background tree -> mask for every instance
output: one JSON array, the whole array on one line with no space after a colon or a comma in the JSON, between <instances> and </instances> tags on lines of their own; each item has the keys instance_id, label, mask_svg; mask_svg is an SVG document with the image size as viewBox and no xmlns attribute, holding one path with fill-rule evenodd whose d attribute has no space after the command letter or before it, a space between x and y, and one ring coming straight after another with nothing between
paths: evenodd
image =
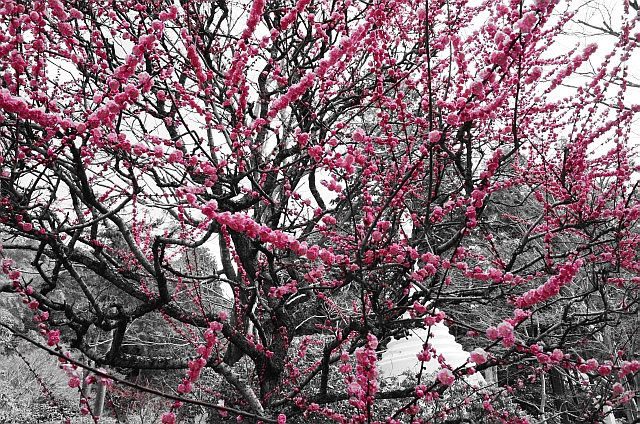
<instances>
[{"instance_id":1,"label":"background tree","mask_svg":"<svg viewBox=\"0 0 640 424\"><path fill-rule=\"evenodd\" d=\"M31 264L15 268L6 254L4 291L17 291L35 314L46 343L62 352L64 344L100 365L123 368L188 371L175 389L184 400L204 399L225 414L270 422L308 418L347 422L452 420L469 412L454 395L466 374L487 369L497 370L497 387L475 390L468 398L489 421L526 422L526 417L551 411L565 422L591 422L602 415L603 406L629 403L637 380L638 244L637 146L632 138L637 105L628 85L638 39L636 14L627 6L602 62L585 78L582 71L599 49L592 44L566 51L555 44L575 14L558 1L426 2L399 1L197 2L8 1L2 5L0 41L2 80L0 99L1 218L4 251L29 251ZM390 338L444 320L453 326L460 342L474 351L475 368L452 369L426 341L420 361L441 360L443 369L433 378L422 371L403 387L380 386L375 362ZM156 349L126 349L152 323L154 331L147 340L159 345L170 332L182 340ZM199 382L204 368L211 369L222 383L216 391ZM96 349L93 334L109 335L108 349ZM174 422L177 402L162 421ZM557 402L546 401L547 380Z\"/></svg>"}]
</instances>

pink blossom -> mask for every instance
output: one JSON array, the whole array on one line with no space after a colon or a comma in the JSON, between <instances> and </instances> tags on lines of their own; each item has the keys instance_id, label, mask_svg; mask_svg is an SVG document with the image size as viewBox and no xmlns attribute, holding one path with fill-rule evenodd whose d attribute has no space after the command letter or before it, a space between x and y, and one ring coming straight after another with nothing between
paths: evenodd
<instances>
[{"instance_id":1,"label":"pink blossom","mask_svg":"<svg viewBox=\"0 0 640 424\"><path fill-rule=\"evenodd\" d=\"M427 309L425 306L416 301L415 301L413 305L413 308L416 313L417 314L421 315L425 313L426 313Z\"/></svg>"},{"instance_id":2,"label":"pink blossom","mask_svg":"<svg viewBox=\"0 0 640 424\"><path fill-rule=\"evenodd\" d=\"M621 378L630 374L634 374L640 372L640 361L636 360L632 360L634 361L623 361L620 366L619 378L620 377Z\"/></svg>"},{"instance_id":3,"label":"pink blossom","mask_svg":"<svg viewBox=\"0 0 640 424\"><path fill-rule=\"evenodd\" d=\"M613 393L617 395L624 393L624 387L618 382L616 382L612 387Z\"/></svg>"},{"instance_id":4,"label":"pink blossom","mask_svg":"<svg viewBox=\"0 0 640 424\"><path fill-rule=\"evenodd\" d=\"M319 254L319 248L316 246L311 246L307 251L307 258L312 261L318 258Z\"/></svg>"},{"instance_id":5,"label":"pink blossom","mask_svg":"<svg viewBox=\"0 0 640 424\"><path fill-rule=\"evenodd\" d=\"M151 25L152 29L158 33L162 33L163 32L165 27L164 22L161 21L163 20L154 20Z\"/></svg>"},{"instance_id":6,"label":"pink blossom","mask_svg":"<svg viewBox=\"0 0 640 424\"><path fill-rule=\"evenodd\" d=\"M246 27L242 34L242 38L247 39L254 33L258 23L261 19L265 3L265 0L254 0L247 20Z\"/></svg>"},{"instance_id":7,"label":"pink blossom","mask_svg":"<svg viewBox=\"0 0 640 424\"><path fill-rule=\"evenodd\" d=\"M369 348L369 349L374 350L377 348L378 344L378 339L372 334L367 334L367 344Z\"/></svg>"},{"instance_id":8,"label":"pink blossom","mask_svg":"<svg viewBox=\"0 0 640 424\"><path fill-rule=\"evenodd\" d=\"M429 351L430 347L429 344L426 349L416 355L418 360L422 362L428 362L431 360L432 356L430 350Z\"/></svg>"},{"instance_id":9,"label":"pink blossom","mask_svg":"<svg viewBox=\"0 0 640 424\"><path fill-rule=\"evenodd\" d=\"M455 381L455 377L452 372L451 370L445 368L440 370L437 374L437 378L440 383L447 386L451 386Z\"/></svg>"},{"instance_id":10,"label":"pink blossom","mask_svg":"<svg viewBox=\"0 0 640 424\"><path fill-rule=\"evenodd\" d=\"M448 124L453 126L458 125L459 121L459 117L458 114L454 113L450 113L452 114L447 115L446 121Z\"/></svg>"},{"instance_id":11,"label":"pink blossom","mask_svg":"<svg viewBox=\"0 0 640 424\"><path fill-rule=\"evenodd\" d=\"M207 202L202 209L202 211L206 216L210 218L214 218L215 217L218 206L216 201L214 200L209 200L211 201Z\"/></svg>"},{"instance_id":12,"label":"pink blossom","mask_svg":"<svg viewBox=\"0 0 640 424\"><path fill-rule=\"evenodd\" d=\"M537 9L541 10L545 10L552 2L552 0L534 0L534 5Z\"/></svg>"},{"instance_id":13,"label":"pink blossom","mask_svg":"<svg viewBox=\"0 0 640 424\"><path fill-rule=\"evenodd\" d=\"M559 267L559 273L554 275L541 286L536 289L533 289L516 299L515 304L520 308L524 308L532 306L542 301L546 300L559 294L560 288L561 287L571 282L582 265L582 260L576 260L575 262L565 264Z\"/></svg>"},{"instance_id":14,"label":"pink blossom","mask_svg":"<svg viewBox=\"0 0 640 424\"><path fill-rule=\"evenodd\" d=\"M133 153L138 156L140 156L146 153L147 149L145 145L141 143L138 143L133 146Z\"/></svg>"},{"instance_id":15,"label":"pink blossom","mask_svg":"<svg viewBox=\"0 0 640 424\"><path fill-rule=\"evenodd\" d=\"M610 365L601 365L598 369L598 373L602 376L606 376L610 375L612 370Z\"/></svg>"},{"instance_id":16,"label":"pink blossom","mask_svg":"<svg viewBox=\"0 0 640 424\"><path fill-rule=\"evenodd\" d=\"M47 344L49 346L53 346L57 345L60 341L60 330L52 330L47 333L47 339L48 337Z\"/></svg>"},{"instance_id":17,"label":"pink blossom","mask_svg":"<svg viewBox=\"0 0 640 424\"><path fill-rule=\"evenodd\" d=\"M484 88L482 82L478 81L474 81L471 86L471 90L474 95L479 96L484 94Z\"/></svg>"},{"instance_id":18,"label":"pink blossom","mask_svg":"<svg viewBox=\"0 0 640 424\"><path fill-rule=\"evenodd\" d=\"M535 11L530 11L525 14L515 25L515 27L520 29L521 32L525 34L531 32L538 20Z\"/></svg>"},{"instance_id":19,"label":"pink blossom","mask_svg":"<svg viewBox=\"0 0 640 424\"><path fill-rule=\"evenodd\" d=\"M182 161L183 156L183 152L180 150L174 150L169 156L167 160L168 163L178 163Z\"/></svg>"},{"instance_id":20,"label":"pink blossom","mask_svg":"<svg viewBox=\"0 0 640 424\"><path fill-rule=\"evenodd\" d=\"M498 51L491 53L490 57L491 63L492 63L501 67L502 67L506 66L507 62L507 57L505 53L501 51Z\"/></svg>"},{"instance_id":21,"label":"pink blossom","mask_svg":"<svg viewBox=\"0 0 640 424\"><path fill-rule=\"evenodd\" d=\"M366 135L363 129L361 128L357 128L355 132L353 133L352 137L354 141L358 142L362 142L364 139Z\"/></svg>"},{"instance_id":22,"label":"pink blossom","mask_svg":"<svg viewBox=\"0 0 640 424\"><path fill-rule=\"evenodd\" d=\"M559 349L554 349L550 357L552 359L555 364L557 364L564 359L564 355L562 351Z\"/></svg>"},{"instance_id":23,"label":"pink blossom","mask_svg":"<svg viewBox=\"0 0 640 424\"><path fill-rule=\"evenodd\" d=\"M489 327L486 332L487 336L490 340L494 340L498 339L499 335L498 330L494 327Z\"/></svg>"},{"instance_id":24,"label":"pink blossom","mask_svg":"<svg viewBox=\"0 0 640 424\"><path fill-rule=\"evenodd\" d=\"M187 380L182 383L178 385L177 391L180 393L189 393L193 390L193 386L191 382Z\"/></svg>"},{"instance_id":25,"label":"pink blossom","mask_svg":"<svg viewBox=\"0 0 640 424\"><path fill-rule=\"evenodd\" d=\"M507 322L501 322L498 326L498 332L499 336L504 337L511 337L513 334L513 326Z\"/></svg>"},{"instance_id":26,"label":"pink blossom","mask_svg":"<svg viewBox=\"0 0 640 424\"><path fill-rule=\"evenodd\" d=\"M586 365L588 371L595 371L598 367L598 362L596 359L592 358L591 358L587 360Z\"/></svg>"},{"instance_id":27,"label":"pink blossom","mask_svg":"<svg viewBox=\"0 0 640 424\"><path fill-rule=\"evenodd\" d=\"M430 327L436 324L437 322L435 317L431 315L429 315L425 317L424 321L426 326Z\"/></svg>"},{"instance_id":28,"label":"pink blossom","mask_svg":"<svg viewBox=\"0 0 640 424\"><path fill-rule=\"evenodd\" d=\"M439 142L442 136L442 132L438 130L434 130L429 132L429 140L431 143L435 143Z\"/></svg>"},{"instance_id":29,"label":"pink blossom","mask_svg":"<svg viewBox=\"0 0 640 424\"><path fill-rule=\"evenodd\" d=\"M68 19L68 15L65 11L65 7L64 6L60 0L50 0L49 5L52 15L56 17L59 21L64 21Z\"/></svg>"},{"instance_id":30,"label":"pink blossom","mask_svg":"<svg viewBox=\"0 0 640 424\"><path fill-rule=\"evenodd\" d=\"M168 413L164 413L162 416L161 422L164 424L175 424L175 420L176 418L174 413L172 412Z\"/></svg>"},{"instance_id":31,"label":"pink blossom","mask_svg":"<svg viewBox=\"0 0 640 424\"><path fill-rule=\"evenodd\" d=\"M426 19L426 10L424 6L422 7L420 7L417 11L418 20L423 21Z\"/></svg>"},{"instance_id":32,"label":"pink blossom","mask_svg":"<svg viewBox=\"0 0 640 424\"><path fill-rule=\"evenodd\" d=\"M59 22L58 24L58 28L61 34L62 35L68 37L72 35L73 35L74 30L71 24L64 22Z\"/></svg>"},{"instance_id":33,"label":"pink blossom","mask_svg":"<svg viewBox=\"0 0 640 424\"><path fill-rule=\"evenodd\" d=\"M335 260L335 256L330 251L326 249L322 249L320 252L320 257L325 264L329 265L333 264Z\"/></svg>"},{"instance_id":34,"label":"pink blossom","mask_svg":"<svg viewBox=\"0 0 640 424\"><path fill-rule=\"evenodd\" d=\"M479 347L477 348L476 348L470 353L470 357L471 361L478 365L482 364L486 362L487 362L487 354L485 350Z\"/></svg>"}]
</instances>

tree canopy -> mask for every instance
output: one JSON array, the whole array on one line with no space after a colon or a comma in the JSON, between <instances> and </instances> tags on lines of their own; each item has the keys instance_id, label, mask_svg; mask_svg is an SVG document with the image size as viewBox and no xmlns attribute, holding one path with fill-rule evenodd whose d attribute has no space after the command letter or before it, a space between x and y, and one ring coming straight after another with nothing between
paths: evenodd
<instances>
[{"instance_id":1,"label":"tree canopy","mask_svg":"<svg viewBox=\"0 0 640 424\"><path fill-rule=\"evenodd\" d=\"M5 0L0 7L0 222L4 274L0 296L19 294L49 350L69 359L70 385L77 388L82 363L112 369L183 370L183 378L164 394L177 401L163 414L162 423L176 423L182 402L196 401L209 406L219 419L277 422L399 423L404 422L591 422L613 412L630 420L639 419L640 289L637 96L640 33L637 1L615 6L616 18L601 24L599 15L556 0L417 1L409 0L235 0L139 0L135 1ZM435 376L423 371L399 381L380 375L377 364L389 341L444 321L471 355L468 365L452 368L427 339L415 361L441 361ZM465 377L484 371L488 383L472 387ZM575 29L602 32L598 45Z\"/></svg>"}]
</instances>

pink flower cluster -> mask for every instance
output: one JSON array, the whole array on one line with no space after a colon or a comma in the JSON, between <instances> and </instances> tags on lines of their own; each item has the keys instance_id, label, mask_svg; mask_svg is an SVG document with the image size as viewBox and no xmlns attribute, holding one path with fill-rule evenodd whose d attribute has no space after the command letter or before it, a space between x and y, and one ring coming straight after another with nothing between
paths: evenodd
<instances>
[{"instance_id":1,"label":"pink flower cluster","mask_svg":"<svg viewBox=\"0 0 640 424\"><path fill-rule=\"evenodd\" d=\"M513 303L519 308L527 308L546 300L559 294L560 288L565 285L570 283L574 278L578 272L582 264L582 260L579 259L559 267L559 273L553 276L541 286L535 289L530 290L522 296L517 298Z\"/></svg>"},{"instance_id":2,"label":"pink flower cluster","mask_svg":"<svg viewBox=\"0 0 640 424\"><path fill-rule=\"evenodd\" d=\"M319 79L323 79L330 68L334 66L343 56L351 54L355 51L360 42L367 34L371 25L369 22L365 22L364 24L358 27L351 33L351 37L342 40L338 46L333 46L329 52L329 57L320 62L316 70L316 74Z\"/></svg>"},{"instance_id":3,"label":"pink flower cluster","mask_svg":"<svg viewBox=\"0 0 640 424\"><path fill-rule=\"evenodd\" d=\"M58 330L51 330L46 333L47 339L47 345L50 346L55 346L60 343L60 331Z\"/></svg>"},{"instance_id":4,"label":"pink flower cluster","mask_svg":"<svg viewBox=\"0 0 640 424\"><path fill-rule=\"evenodd\" d=\"M40 108L32 108L21 98L12 96L8 89L0 89L0 110L3 110L9 113L15 113L17 117L28 122L30 120L46 128L53 130L61 126L65 129L68 128L71 121L64 119L52 114L48 114Z\"/></svg>"},{"instance_id":5,"label":"pink flower cluster","mask_svg":"<svg viewBox=\"0 0 640 424\"><path fill-rule=\"evenodd\" d=\"M280 31L285 31L296 19L299 13L302 13L306 8L310 2L310 0L298 0L296 6L288 11L286 15L280 20Z\"/></svg>"},{"instance_id":6,"label":"pink flower cluster","mask_svg":"<svg viewBox=\"0 0 640 424\"><path fill-rule=\"evenodd\" d=\"M174 5L170 5L168 12L164 11L159 14L159 19L163 22L168 21L166 20L176 19L178 15L178 7Z\"/></svg>"},{"instance_id":7,"label":"pink flower cluster","mask_svg":"<svg viewBox=\"0 0 640 424\"><path fill-rule=\"evenodd\" d=\"M483 349L479 347L478 347L471 351L470 354L470 360L476 364L479 365L484 363L488 361L488 356L487 352Z\"/></svg>"},{"instance_id":8,"label":"pink flower cluster","mask_svg":"<svg viewBox=\"0 0 640 424\"><path fill-rule=\"evenodd\" d=\"M432 211L430 218L430 223L436 223L441 221L445 215L452 211L455 206L461 206L456 204L456 203L452 201L448 201L442 206L444 207L439 206L435 206Z\"/></svg>"},{"instance_id":9,"label":"pink flower cluster","mask_svg":"<svg viewBox=\"0 0 640 424\"><path fill-rule=\"evenodd\" d=\"M208 217L217 221L222 225L226 225L235 231L242 232L251 238L258 239L264 243L269 243L280 250L290 249L295 253L301 256L306 256L307 260L314 261L319 259L329 266L336 263L347 268L355 267L345 255L337 255L333 253L331 249L320 248L316 246L309 247L306 242L301 242L289 235L279 230L273 230L267 226L256 223L251 217L240 213L234 214L228 212L218 213L216 201L211 201L202 207L202 212Z\"/></svg>"},{"instance_id":10,"label":"pink flower cluster","mask_svg":"<svg viewBox=\"0 0 640 424\"><path fill-rule=\"evenodd\" d=\"M268 112L268 116L271 118L275 118L279 112L287 107L291 103L299 99L308 89L312 87L316 77L316 73L310 72L301 78L300 82L291 86L285 94L275 100Z\"/></svg>"},{"instance_id":11,"label":"pink flower cluster","mask_svg":"<svg viewBox=\"0 0 640 424\"><path fill-rule=\"evenodd\" d=\"M356 142L360 143L364 141L366 136L366 134L364 130L360 127L353 132L352 139Z\"/></svg>"},{"instance_id":12,"label":"pink flower cluster","mask_svg":"<svg viewBox=\"0 0 640 424\"><path fill-rule=\"evenodd\" d=\"M618 376L620 378L626 377L628 375L636 374L640 372L640 361L636 360L630 361L624 361L620 364Z\"/></svg>"},{"instance_id":13,"label":"pink flower cluster","mask_svg":"<svg viewBox=\"0 0 640 424\"><path fill-rule=\"evenodd\" d=\"M526 34L530 33L538 21L535 11L531 11L524 14L520 20L515 24L515 28L520 29L521 33Z\"/></svg>"},{"instance_id":14,"label":"pink flower cluster","mask_svg":"<svg viewBox=\"0 0 640 424\"><path fill-rule=\"evenodd\" d=\"M82 376L82 372L77 365L69 363L70 362L60 363L60 368L65 372L70 379L68 383L70 387L74 388L79 386Z\"/></svg>"},{"instance_id":15,"label":"pink flower cluster","mask_svg":"<svg viewBox=\"0 0 640 424\"><path fill-rule=\"evenodd\" d=\"M506 318L505 321L509 323L514 327L515 327L520 323L524 321L532 315L532 313L530 310L516 309L514 312L514 318Z\"/></svg>"},{"instance_id":16,"label":"pink flower cluster","mask_svg":"<svg viewBox=\"0 0 640 424\"><path fill-rule=\"evenodd\" d=\"M430 327L434 325L443 321L446 316L446 314L442 311L438 311L434 313L436 314L431 314L426 317L425 316L424 324Z\"/></svg>"},{"instance_id":17,"label":"pink flower cluster","mask_svg":"<svg viewBox=\"0 0 640 424\"><path fill-rule=\"evenodd\" d=\"M175 413L171 412L167 413L165 413L162 415L161 422L163 424L175 424L176 420L176 418Z\"/></svg>"},{"instance_id":18,"label":"pink flower cluster","mask_svg":"<svg viewBox=\"0 0 640 424\"><path fill-rule=\"evenodd\" d=\"M446 386L451 386L455 381L455 377L453 373L450 369L444 368L439 371L436 375L437 380L442 384Z\"/></svg>"},{"instance_id":19,"label":"pink flower cluster","mask_svg":"<svg viewBox=\"0 0 640 424\"><path fill-rule=\"evenodd\" d=\"M528 75L527 76L524 80L525 84L530 84L539 79L542 75L542 68L538 66L534 66L536 67L531 68Z\"/></svg>"},{"instance_id":20,"label":"pink flower cluster","mask_svg":"<svg viewBox=\"0 0 640 424\"><path fill-rule=\"evenodd\" d=\"M585 361L580 358L577 367L578 371L582 373L597 372L601 377L606 377L612 374L615 369L618 369L617 378L625 378L626 376L636 374L640 372L640 361L636 360L628 361L623 361L617 366L610 360L605 361L603 364L599 364L596 359L592 358Z\"/></svg>"},{"instance_id":21,"label":"pink flower cluster","mask_svg":"<svg viewBox=\"0 0 640 424\"><path fill-rule=\"evenodd\" d=\"M437 267L440 262L440 257L429 252L420 256L421 261L425 263L424 267L418 269L411 274L411 277L415 280L420 282L425 280L428 277L434 275L437 271Z\"/></svg>"},{"instance_id":22,"label":"pink flower cluster","mask_svg":"<svg viewBox=\"0 0 640 424\"><path fill-rule=\"evenodd\" d=\"M511 347L515 342L514 328L509 322L503 321L497 327L491 327L487 329L487 337L491 340L496 340L500 338L502 339L502 343L507 347Z\"/></svg>"},{"instance_id":23,"label":"pink flower cluster","mask_svg":"<svg viewBox=\"0 0 640 424\"><path fill-rule=\"evenodd\" d=\"M271 297L277 298L281 298L285 295L289 293L294 294L298 292L297 285L297 280L292 280L292 281L280 287L271 287L269 295Z\"/></svg>"},{"instance_id":24,"label":"pink flower cluster","mask_svg":"<svg viewBox=\"0 0 640 424\"><path fill-rule=\"evenodd\" d=\"M254 0L247 20L246 27L242 34L242 38L246 40L250 38L255 31L258 24L262 18L262 15L265 4L265 0Z\"/></svg>"},{"instance_id":25,"label":"pink flower cluster","mask_svg":"<svg viewBox=\"0 0 640 424\"><path fill-rule=\"evenodd\" d=\"M21 275L20 271L12 268L13 264L13 260L9 259L4 259L2 262L2 272L7 275L12 281L12 286L22 299L22 301L30 309L35 310L40 306L38 301L30 297L34 292L34 288L28 285L25 289L20 284L19 279ZM58 345L60 342L60 330L50 330L46 322L49 318L49 312L44 311L34 317L34 321L38 323L39 333L47 338L47 345L52 347Z\"/></svg>"},{"instance_id":26,"label":"pink flower cluster","mask_svg":"<svg viewBox=\"0 0 640 424\"><path fill-rule=\"evenodd\" d=\"M531 353L535 354L538 362L542 364L559 365L564 358L564 353L559 349L554 349L554 351L549 354L543 352L538 348L537 350L538 345L532 345L530 348ZM597 361L596 366L597 368Z\"/></svg>"},{"instance_id":27,"label":"pink flower cluster","mask_svg":"<svg viewBox=\"0 0 640 424\"><path fill-rule=\"evenodd\" d=\"M494 151L493 155L487 162L485 171L481 172L480 177L481 179L486 180L490 179L494 175L498 168L500 163L500 160L503 154L503 149L499 148Z\"/></svg>"},{"instance_id":28,"label":"pink flower cluster","mask_svg":"<svg viewBox=\"0 0 640 424\"><path fill-rule=\"evenodd\" d=\"M377 357L376 350L378 344L378 340L374 335L368 334L365 347L357 349L355 353L357 363L356 368L356 375L350 375L344 380L347 384L347 390L350 397L350 404L362 411L367 411L367 405L372 405L375 400L374 394L378 391L379 387L377 379L379 373L376 368ZM362 413L354 416L353 423L367 422L366 414Z\"/></svg>"},{"instance_id":29,"label":"pink flower cluster","mask_svg":"<svg viewBox=\"0 0 640 424\"><path fill-rule=\"evenodd\" d=\"M423 399L427 402L431 402L435 399L439 398L439 393L435 391L429 391L429 388L425 385L417 385L415 388L415 394L418 399ZM396 420L396 423L400 424L400 422Z\"/></svg>"},{"instance_id":30,"label":"pink flower cluster","mask_svg":"<svg viewBox=\"0 0 640 424\"><path fill-rule=\"evenodd\" d=\"M199 379L202 369L206 366L208 358L209 358L214 348L218 343L217 331L222 330L222 324L218 321L210 323L209 328L204 332L205 344L198 345L197 352L201 356L188 362L188 370L182 383L178 385L177 391L180 393L190 393L193 389L193 384Z\"/></svg>"},{"instance_id":31,"label":"pink flower cluster","mask_svg":"<svg viewBox=\"0 0 640 424\"><path fill-rule=\"evenodd\" d=\"M430 344L426 344L422 352L420 352L416 355L418 360L422 362L429 362L434 355L435 355L435 351Z\"/></svg>"},{"instance_id":32,"label":"pink flower cluster","mask_svg":"<svg viewBox=\"0 0 640 424\"><path fill-rule=\"evenodd\" d=\"M64 6L60 0L49 0L49 7L52 15L55 16L58 20L63 21L67 20L69 16L68 15L65 10Z\"/></svg>"},{"instance_id":33,"label":"pink flower cluster","mask_svg":"<svg viewBox=\"0 0 640 424\"><path fill-rule=\"evenodd\" d=\"M207 76L203 70L202 64L198 56L195 45L191 44L187 50L187 55L191 65L191 67L194 71L197 79L200 85L202 84L207 80Z\"/></svg>"}]
</instances>

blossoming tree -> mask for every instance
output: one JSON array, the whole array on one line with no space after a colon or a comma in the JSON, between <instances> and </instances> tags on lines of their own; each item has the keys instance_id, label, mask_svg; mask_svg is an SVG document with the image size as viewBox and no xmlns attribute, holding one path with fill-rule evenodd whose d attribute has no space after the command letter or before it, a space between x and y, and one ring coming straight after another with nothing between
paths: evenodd
<instances>
[{"instance_id":1,"label":"blossoming tree","mask_svg":"<svg viewBox=\"0 0 640 424\"><path fill-rule=\"evenodd\" d=\"M640 277L635 116L640 107L633 95L633 61L638 61L638 3L626 2L610 48L579 44L567 50L565 28L572 23L575 11L555 0L426 1L400 0L199 1L5 0L0 8L0 221L6 279L1 291L19 293L38 324L43 346L66 361L72 387L80 386L78 371L83 364L134 369L186 370L161 421L175 423L184 402L200 402L230 419L284 423L308 417L316 422L440 422L460 420L519 423L548 413L564 422L592 422L621 404L630 419L637 418L638 326ZM376 364L390 339L444 321L472 353L469 366L454 368L426 341L416 361L441 361L435 377L419 371L397 387L382 380ZM155 349L131 349L132 334L152 321L158 345L167 334L181 341ZM467 374L491 370L490 387L465 387ZM10 260L15 249L30 257L21 267ZM208 385L204 372L216 374L224 389ZM203 264L197 250L206 249L216 261ZM97 372L103 382L111 382L107 372Z\"/></svg>"}]
</instances>

